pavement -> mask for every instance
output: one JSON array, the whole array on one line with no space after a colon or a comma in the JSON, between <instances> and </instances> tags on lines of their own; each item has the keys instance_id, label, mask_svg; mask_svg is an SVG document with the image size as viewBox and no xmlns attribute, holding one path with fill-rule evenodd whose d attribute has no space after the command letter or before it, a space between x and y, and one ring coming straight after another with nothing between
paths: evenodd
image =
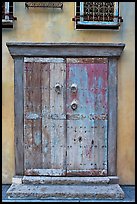
<instances>
[{"instance_id":1,"label":"pavement","mask_svg":"<svg viewBox=\"0 0 137 204\"><path fill-rule=\"evenodd\" d=\"M123 190L125 194L125 198L122 200L112 200L114 199L109 200L105 200L101 199L102 200L80 199L45 199L37 200L39 199L34 199L28 200L30 199L25 200L21 199L8 199L7 195L6 194L7 191L10 186L10 184L3 184L2 187L2 202L135 202L135 186L131 185L132 186L126 185L121 185L121 187Z\"/></svg>"}]
</instances>

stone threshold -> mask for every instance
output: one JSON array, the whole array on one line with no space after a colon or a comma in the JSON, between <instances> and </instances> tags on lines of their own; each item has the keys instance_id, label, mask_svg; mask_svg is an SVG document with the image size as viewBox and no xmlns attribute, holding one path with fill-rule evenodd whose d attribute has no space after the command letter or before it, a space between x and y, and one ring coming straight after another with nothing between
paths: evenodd
<instances>
[{"instance_id":1,"label":"stone threshold","mask_svg":"<svg viewBox=\"0 0 137 204\"><path fill-rule=\"evenodd\" d=\"M12 180L12 184L60 184L64 185L65 184L69 185L74 184L109 184L118 184L119 182L119 178L117 176L99 177L59 177L37 176L14 176Z\"/></svg>"},{"instance_id":2,"label":"stone threshold","mask_svg":"<svg viewBox=\"0 0 137 204\"><path fill-rule=\"evenodd\" d=\"M12 184L8 190L7 195L9 199L53 199L51 200L58 199L124 199L124 193L118 183L119 180L117 176L99 177L57 177L35 176L27 176L19 177L15 176L12 181Z\"/></svg>"},{"instance_id":3,"label":"stone threshold","mask_svg":"<svg viewBox=\"0 0 137 204\"><path fill-rule=\"evenodd\" d=\"M8 198L12 198L27 199L46 199L44 198L51 199L66 199L64 198L86 199L124 199L124 193L120 186L117 184L100 184L87 185L89 184L83 185L52 185L40 184L36 185L32 184L12 184L8 190L7 192Z\"/></svg>"}]
</instances>

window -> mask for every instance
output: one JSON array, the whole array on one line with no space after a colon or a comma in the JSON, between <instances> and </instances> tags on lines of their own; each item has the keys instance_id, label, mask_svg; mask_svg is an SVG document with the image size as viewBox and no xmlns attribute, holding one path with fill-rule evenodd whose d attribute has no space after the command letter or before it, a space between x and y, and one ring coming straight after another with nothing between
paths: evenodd
<instances>
[{"instance_id":1,"label":"window","mask_svg":"<svg viewBox=\"0 0 137 204\"><path fill-rule=\"evenodd\" d=\"M25 2L25 5L27 8L32 7L40 7L55 8L61 8L62 10L63 6L63 2Z\"/></svg>"},{"instance_id":2,"label":"window","mask_svg":"<svg viewBox=\"0 0 137 204\"><path fill-rule=\"evenodd\" d=\"M119 2L76 2L76 15L73 19L75 22L75 28L78 29L104 29L109 28L114 29L118 29L122 20L122 19L119 15Z\"/></svg>"},{"instance_id":3,"label":"window","mask_svg":"<svg viewBox=\"0 0 137 204\"><path fill-rule=\"evenodd\" d=\"M13 20L17 19L14 17L13 16L13 2L2 2L2 27L5 28L5 27L12 28L13 26Z\"/></svg>"}]
</instances>

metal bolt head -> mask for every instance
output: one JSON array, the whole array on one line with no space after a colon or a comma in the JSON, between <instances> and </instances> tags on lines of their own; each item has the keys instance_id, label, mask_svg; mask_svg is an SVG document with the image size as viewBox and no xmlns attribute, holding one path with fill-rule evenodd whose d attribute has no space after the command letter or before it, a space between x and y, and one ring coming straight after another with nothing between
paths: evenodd
<instances>
[{"instance_id":1,"label":"metal bolt head","mask_svg":"<svg viewBox=\"0 0 137 204\"><path fill-rule=\"evenodd\" d=\"M71 104L71 108L74 110L76 110L78 106L78 102L75 100L73 100Z\"/></svg>"},{"instance_id":2,"label":"metal bolt head","mask_svg":"<svg viewBox=\"0 0 137 204\"><path fill-rule=\"evenodd\" d=\"M72 93L76 93L77 89L77 85L76 84L72 84L71 87L71 91Z\"/></svg>"}]
</instances>

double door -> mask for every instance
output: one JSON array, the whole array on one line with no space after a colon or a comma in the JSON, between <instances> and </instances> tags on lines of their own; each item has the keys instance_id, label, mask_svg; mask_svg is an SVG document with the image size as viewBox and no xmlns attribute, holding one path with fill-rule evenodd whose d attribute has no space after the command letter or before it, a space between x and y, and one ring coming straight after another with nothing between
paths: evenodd
<instances>
[{"instance_id":1,"label":"double door","mask_svg":"<svg viewBox=\"0 0 137 204\"><path fill-rule=\"evenodd\" d=\"M103 176L107 175L107 139L108 107L108 63L107 58L24 58L24 174L27 175L63 176Z\"/></svg>"}]
</instances>

